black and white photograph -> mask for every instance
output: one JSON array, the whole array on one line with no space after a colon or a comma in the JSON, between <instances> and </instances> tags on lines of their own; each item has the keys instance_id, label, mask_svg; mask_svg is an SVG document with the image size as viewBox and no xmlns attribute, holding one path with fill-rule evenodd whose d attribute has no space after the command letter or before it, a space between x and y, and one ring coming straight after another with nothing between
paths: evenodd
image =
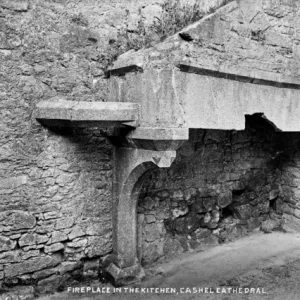
<instances>
[{"instance_id":1,"label":"black and white photograph","mask_svg":"<svg viewBox=\"0 0 300 300\"><path fill-rule=\"evenodd\" d=\"M0 0L0 300L300 300L300 1L294 0Z\"/></svg>"}]
</instances>

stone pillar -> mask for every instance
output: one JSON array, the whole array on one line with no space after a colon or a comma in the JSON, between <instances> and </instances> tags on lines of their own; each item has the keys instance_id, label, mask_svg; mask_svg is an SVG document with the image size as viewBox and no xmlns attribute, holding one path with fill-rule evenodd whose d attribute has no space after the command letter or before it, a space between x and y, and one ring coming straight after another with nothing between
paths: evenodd
<instances>
[{"instance_id":1,"label":"stone pillar","mask_svg":"<svg viewBox=\"0 0 300 300\"><path fill-rule=\"evenodd\" d=\"M145 274L137 256L137 215L136 211L140 190L147 174L157 168L165 168L170 167L176 156L176 151L188 137L188 128L138 128L133 131L120 129L116 130L114 137L110 137L110 140L114 146L113 171L113 209L112 213L113 219L113 254L104 261L101 270L104 276L111 280L115 286L127 284L140 280Z\"/></svg>"},{"instance_id":2,"label":"stone pillar","mask_svg":"<svg viewBox=\"0 0 300 300\"><path fill-rule=\"evenodd\" d=\"M113 255L110 259L111 261L105 271L112 277L114 285L120 285L139 280L144 276L144 272L137 257L137 219L136 208L140 190L146 174L154 169L158 167L163 168L170 167L176 156L176 151L172 150L166 151L159 151L122 147L115 147L114 151L113 200Z\"/></svg>"}]
</instances>

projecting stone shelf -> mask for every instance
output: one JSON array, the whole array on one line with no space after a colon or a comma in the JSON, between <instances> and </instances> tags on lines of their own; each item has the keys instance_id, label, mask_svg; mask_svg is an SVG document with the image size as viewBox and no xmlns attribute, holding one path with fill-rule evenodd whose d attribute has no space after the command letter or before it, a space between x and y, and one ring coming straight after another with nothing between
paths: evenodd
<instances>
[{"instance_id":1,"label":"projecting stone shelf","mask_svg":"<svg viewBox=\"0 0 300 300\"><path fill-rule=\"evenodd\" d=\"M114 125L112 126L123 124L134 127L138 126L139 112L139 105L134 103L108 102L84 102L86 101L78 102L64 100L54 101L47 100L49 101L42 101L36 105L35 118L47 125L56 126L89 126Z\"/></svg>"}]
</instances>

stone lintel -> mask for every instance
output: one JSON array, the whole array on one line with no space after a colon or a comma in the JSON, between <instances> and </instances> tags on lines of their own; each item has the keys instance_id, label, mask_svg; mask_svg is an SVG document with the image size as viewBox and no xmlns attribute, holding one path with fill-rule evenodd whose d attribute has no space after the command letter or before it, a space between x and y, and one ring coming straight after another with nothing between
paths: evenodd
<instances>
[{"instance_id":1,"label":"stone lintel","mask_svg":"<svg viewBox=\"0 0 300 300\"><path fill-rule=\"evenodd\" d=\"M131 126L137 126L139 115L139 105L134 103L108 102L85 102L87 101L78 102L65 100L53 101L50 100L46 101L42 101L36 105L35 118L42 121L46 121L49 123L52 119L54 124L60 120L64 122L60 123L68 126L68 122L75 122L75 124L81 122L89 123L90 122L97 122L130 123Z\"/></svg>"}]
</instances>

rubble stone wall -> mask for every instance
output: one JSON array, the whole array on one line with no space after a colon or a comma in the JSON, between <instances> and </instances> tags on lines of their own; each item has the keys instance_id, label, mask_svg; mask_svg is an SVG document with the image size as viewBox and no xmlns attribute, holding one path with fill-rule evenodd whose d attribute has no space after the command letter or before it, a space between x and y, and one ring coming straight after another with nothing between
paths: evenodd
<instances>
[{"instance_id":1,"label":"rubble stone wall","mask_svg":"<svg viewBox=\"0 0 300 300\"><path fill-rule=\"evenodd\" d=\"M275 132L271 125L255 116L248 118L246 131L191 130L190 140L178 151L177 158L170 169L158 170L154 172L143 188L138 206L139 242L139 254L143 264L147 265L162 259L168 259L186 251L192 251L202 246L220 244L247 235L250 231L261 230L268 233L274 230L299 230L300 216L297 206L299 202L299 148L300 134Z\"/></svg>"},{"instance_id":2,"label":"rubble stone wall","mask_svg":"<svg viewBox=\"0 0 300 300\"><path fill-rule=\"evenodd\" d=\"M130 1L62 0L0 0L0 218L0 292L13 286L25 284L35 286L38 292L52 291L71 278L75 279L92 270L97 270L99 259L112 251L111 197L111 168L112 150L105 138L105 130L93 129L64 129L50 130L37 123L33 114L34 107L39 101L57 97L78 101L107 101L108 91L104 71L116 54L120 54L123 42L118 42L119 32L126 28L133 32L137 29L142 18L145 24L151 24L155 16L161 14L163 1L135 0ZM272 219L274 224L266 223L265 230L275 227L281 222L279 217L271 217L279 204L282 210L292 221L298 218L298 179L299 157L296 150L298 135L292 136L290 148L276 151L273 145L279 136L249 132L223 132L198 130L191 132L191 139L179 152L178 157L171 169L155 172L143 191L139 205L140 243L140 255L146 264L161 258L165 252L167 257L202 244L229 240L261 225L264 220ZM223 1L202 1L206 11ZM284 36L290 31L289 27L282 24L281 29ZM274 40L281 47L282 42L275 35ZM282 55L290 55L289 48ZM239 26L238 30L242 35L243 28Z\"/></svg>"},{"instance_id":3,"label":"rubble stone wall","mask_svg":"<svg viewBox=\"0 0 300 300\"><path fill-rule=\"evenodd\" d=\"M127 40L118 40L120 33L129 30L134 35L141 19L146 26L150 26L155 16L161 14L164 1L134 0L130 1L110 0L99 1L93 0L0 0L0 216L0 292L15 285L26 284L35 286L39 292L52 291L70 277L70 273L77 274L87 273L91 269L97 269L99 258L111 252L112 248L111 199L111 169L112 149L104 137L106 130L60 129L54 131L44 128L34 120L33 110L39 101L57 97L77 101L106 101L108 92L104 71L115 56L128 49ZM205 12L215 5L220 5L223 1L200 1Z\"/></svg>"},{"instance_id":4,"label":"rubble stone wall","mask_svg":"<svg viewBox=\"0 0 300 300\"><path fill-rule=\"evenodd\" d=\"M201 68L230 73L280 82L287 82L298 84L299 80L299 34L300 30L299 19L299 1L263 0L237 0L217 12L186 28L180 33L169 37L166 41L146 50L142 50L134 54L130 53L124 55L115 63L115 67L137 63L145 69L164 68L174 69L179 61Z\"/></svg>"}]
</instances>

